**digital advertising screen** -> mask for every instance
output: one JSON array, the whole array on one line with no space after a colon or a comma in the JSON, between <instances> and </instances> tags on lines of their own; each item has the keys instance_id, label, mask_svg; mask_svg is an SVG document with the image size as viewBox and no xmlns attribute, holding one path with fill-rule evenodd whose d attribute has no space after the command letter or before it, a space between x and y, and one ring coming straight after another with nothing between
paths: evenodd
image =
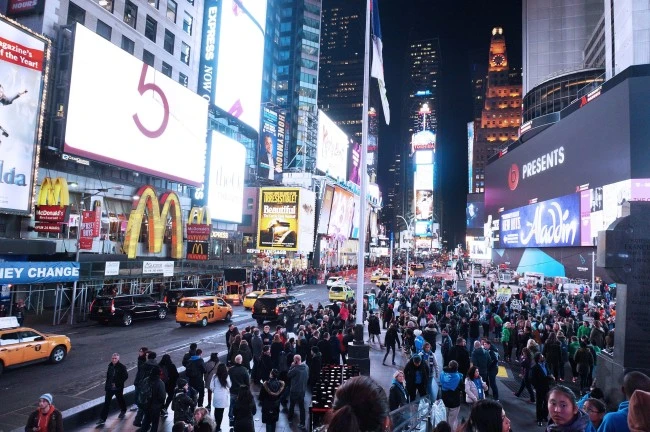
<instances>
[{"instance_id":1,"label":"digital advertising screen","mask_svg":"<svg viewBox=\"0 0 650 432\"><path fill-rule=\"evenodd\" d=\"M208 103L203 98L114 45L78 23L75 28L74 47L65 137L64 152L82 157L193 186L200 186L204 183ZM98 77L111 76L98 84Z\"/></svg>"},{"instance_id":2,"label":"digital advertising screen","mask_svg":"<svg viewBox=\"0 0 650 432\"><path fill-rule=\"evenodd\" d=\"M432 164L434 163L433 156L434 156L434 152L430 150L419 150L421 151L416 151L414 154L415 160L415 164L418 165L425 165Z\"/></svg>"},{"instance_id":3,"label":"digital advertising screen","mask_svg":"<svg viewBox=\"0 0 650 432\"><path fill-rule=\"evenodd\" d=\"M420 150L434 150L436 142L436 135L432 132L427 130L413 134L411 144L413 152Z\"/></svg>"},{"instance_id":4,"label":"digital advertising screen","mask_svg":"<svg viewBox=\"0 0 650 432\"><path fill-rule=\"evenodd\" d=\"M474 156L473 152L474 142L474 122L467 122L467 134L468 156L468 185L470 193L475 192L472 190L473 180L473 170Z\"/></svg>"},{"instance_id":5,"label":"digital advertising screen","mask_svg":"<svg viewBox=\"0 0 650 432\"><path fill-rule=\"evenodd\" d=\"M44 77L46 68L48 45L45 39L28 30L22 29L1 18L0 21L0 102L0 212L5 213L27 214L31 213L34 184L34 173L36 150L39 140L39 131L42 127L43 93L46 81Z\"/></svg>"},{"instance_id":6,"label":"digital advertising screen","mask_svg":"<svg viewBox=\"0 0 650 432\"><path fill-rule=\"evenodd\" d=\"M500 244L501 248L544 247L557 247L580 246L580 226L581 222L580 201L580 194L576 193L569 195L529 205L511 210L505 211L500 215Z\"/></svg>"},{"instance_id":7,"label":"digital advertising screen","mask_svg":"<svg viewBox=\"0 0 650 432\"><path fill-rule=\"evenodd\" d=\"M433 190L415 190L415 216L416 220L430 220L433 216Z\"/></svg>"},{"instance_id":8,"label":"digital advertising screen","mask_svg":"<svg viewBox=\"0 0 650 432\"><path fill-rule=\"evenodd\" d=\"M334 186L327 185L323 193L323 196L321 202L320 212L317 233L320 234L327 234L331 211L334 193Z\"/></svg>"},{"instance_id":9,"label":"digital advertising screen","mask_svg":"<svg viewBox=\"0 0 650 432\"><path fill-rule=\"evenodd\" d=\"M264 106L263 111L262 128L258 152L258 158L259 162L258 173L258 177L272 180L279 179L283 171L283 166L285 130L285 115Z\"/></svg>"},{"instance_id":10,"label":"digital advertising screen","mask_svg":"<svg viewBox=\"0 0 650 432\"><path fill-rule=\"evenodd\" d=\"M630 124L632 114L646 118L648 113L647 103L640 93L637 97L625 83L616 86L520 145L501 152L500 157L490 162L485 169L485 211L495 219L499 219L499 211L522 207L535 201L539 202L567 195L585 189L593 189L632 178L632 167L636 162L649 167L647 151L637 152L631 161L631 142L639 141L639 146L647 148L647 143L642 144L646 120L641 120L635 134L631 135ZM639 98L638 102L630 101L632 97Z\"/></svg>"},{"instance_id":11,"label":"digital advertising screen","mask_svg":"<svg viewBox=\"0 0 650 432\"><path fill-rule=\"evenodd\" d=\"M348 165L349 169L348 173L347 180L355 184L360 185L361 181L360 176L360 172L361 144L354 142L349 146L348 159Z\"/></svg>"},{"instance_id":12,"label":"digital advertising screen","mask_svg":"<svg viewBox=\"0 0 650 432\"><path fill-rule=\"evenodd\" d=\"M432 224L432 220L425 220L421 221L415 220L415 236L422 237L432 237L433 235Z\"/></svg>"},{"instance_id":13,"label":"digital advertising screen","mask_svg":"<svg viewBox=\"0 0 650 432\"><path fill-rule=\"evenodd\" d=\"M299 198L299 220L300 222L298 226L298 250L304 253L313 252L314 246L315 218L315 193L306 189L300 189Z\"/></svg>"},{"instance_id":14,"label":"digital advertising screen","mask_svg":"<svg viewBox=\"0 0 650 432\"><path fill-rule=\"evenodd\" d=\"M349 238L351 233L354 210L354 195L350 192L338 187L335 187L333 198L331 213L328 230L328 235L332 236L339 235Z\"/></svg>"},{"instance_id":15,"label":"digital advertising screen","mask_svg":"<svg viewBox=\"0 0 650 432\"><path fill-rule=\"evenodd\" d=\"M260 200L258 224L259 229L258 238L258 249L270 249L290 251L298 251L299 211L300 196L301 190L297 188L286 188L260 188Z\"/></svg>"},{"instance_id":16,"label":"digital advertising screen","mask_svg":"<svg viewBox=\"0 0 650 432\"><path fill-rule=\"evenodd\" d=\"M240 223L242 219L246 157L246 149L244 145L229 137L213 131L212 133L211 154L209 173L208 203L212 219L230 222Z\"/></svg>"},{"instance_id":17,"label":"digital advertising screen","mask_svg":"<svg viewBox=\"0 0 650 432\"><path fill-rule=\"evenodd\" d=\"M477 230L482 232L484 228L484 224L486 220L483 198L483 194L470 194L467 195L466 214L466 227L470 230Z\"/></svg>"},{"instance_id":18,"label":"digital advertising screen","mask_svg":"<svg viewBox=\"0 0 650 432\"><path fill-rule=\"evenodd\" d=\"M343 180L347 179L348 138L346 134L330 119L321 111L319 111L316 168L326 174L333 178Z\"/></svg>"},{"instance_id":19,"label":"digital advertising screen","mask_svg":"<svg viewBox=\"0 0 650 432\"><path fill-rule=\"evenodd\" d=\"M218 32L218 46L216 58L216 82L212 93L213 103L220 108L237 118L255 130L259 132L260 121L265 28L266 20L267 0L221 0L220 21Z\"/></svg>"},{"instance_id":20,"label":"digital advertising screen","mask_svg":"<svg viewBox=\"0 0 650 432\"><path fill-rule=\"evenodd\" d=\"M427 164L425 165L416 165L416 168L414 180L414 190L433 190L433 186L434 164Z\"/></svg>"}]
</instances>

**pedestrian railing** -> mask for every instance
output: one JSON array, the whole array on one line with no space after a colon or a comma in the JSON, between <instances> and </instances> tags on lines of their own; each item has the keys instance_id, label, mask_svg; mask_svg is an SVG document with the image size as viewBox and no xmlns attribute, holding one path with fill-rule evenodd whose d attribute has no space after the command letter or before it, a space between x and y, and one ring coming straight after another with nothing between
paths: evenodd
<instances>
[{"instance_id":1,"label":"pedestrian railing","mask_svg":"<svg viewBox=\"0 0 650 432\"><path fill-rule=\"evenodd\" d=\"M433 429L430 421L431 413L431 402L428 396L410 403L395 410L390 413L391 421L393 426L392 429L393 432L399 432L416 431L429 432Z\"/></svg>"}]
</instances>

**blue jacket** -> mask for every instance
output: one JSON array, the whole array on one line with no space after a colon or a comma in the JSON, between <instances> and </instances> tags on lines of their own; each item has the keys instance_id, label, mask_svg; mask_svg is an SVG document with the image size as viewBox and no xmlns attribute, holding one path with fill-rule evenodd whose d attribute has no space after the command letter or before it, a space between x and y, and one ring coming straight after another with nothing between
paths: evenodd
<instances>
[{"instance_id":1,"label":"blue jacket","mask_svg":"<svg viewBox=\"0 0 650 432\"><path fill-rule=\"evenodd\" d=\"M598 429L598 432L629 432L628 421L627 423L629 401L622 401L619 406L618 411L606 414L603 419L603 421Z\"/></svg>"}]
</instances>

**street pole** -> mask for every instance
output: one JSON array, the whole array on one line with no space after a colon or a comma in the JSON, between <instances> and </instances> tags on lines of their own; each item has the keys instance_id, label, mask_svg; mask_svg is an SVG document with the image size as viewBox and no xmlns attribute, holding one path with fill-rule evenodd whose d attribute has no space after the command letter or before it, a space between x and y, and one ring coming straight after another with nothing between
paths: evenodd
<instances>
[{"instance_id":1,"label":"street pole","mask_svg":"<svg viewBox=\"0 0 650 432\"><path fill-rule=\"evenodd\" d=\"M394 241L393 234L391 231L390 246L390 255L389 282L391 287L392 287L393 267L393 257Z\"/></svg>"},{"instance_id":2,"label":"street pole","mask_svg":"<svg viewBox=\"0 0 650 432\"><path fill-rule=\"evenodd\" d=\"M411 233L411 223L413 220L412 218L410 222L406 220L403 216L399 215L396 216L400 218L405 222L407 229L407 234L405 237L406 242L407 246L406 257L406 271L405 284L408 288L408 285L410 273L409 263L410 241L409 237Z\"/></svg>"},{"instance_id":3,"label":"street pole","mask_svg":"<svg viewBox=\"0 0 650 432\"><path fill-rule=\"evenodd\" d=\"M592 285L591 294L592 298L593 298L595 291L595 264L596 260L595 256L595 252L592 251L591 256L592 254Z\"/></svg>"}]
</instances>

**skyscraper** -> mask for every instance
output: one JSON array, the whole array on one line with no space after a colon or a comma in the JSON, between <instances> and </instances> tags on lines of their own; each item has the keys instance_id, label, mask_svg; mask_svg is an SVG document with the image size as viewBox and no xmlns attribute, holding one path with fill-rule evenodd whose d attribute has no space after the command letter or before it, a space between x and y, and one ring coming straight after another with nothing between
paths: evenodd
<instances>
[{"instance_id":1,"label":"skyscraper","mask_svg":"<svg viewBox=\"0 0 650 432\"><path fill-rule=\"evenodd\" d=\"M438 38L414 41L408 44L405 66L406 88L405 96L404 113L409 119L407 123L409 135L424 130L436 131L438 123L438 83L440 63L440 46ZM424 104L428 105L429 113L424 117L418 113Z\"/></svg>"},{"instance_id":2,"label":"skyscraper","mask_svg":"<svg viewBox=\"0 0 650 432\"><path fill-rule=\"evenodd\" d=\"M475 193L484 193L485 166L489 157L518 138L518 130L521 120L521 81L517 81L518 74L511 76L503 28L493 28L488 60L488 72L486 86L484 106L482 112L480 125L475 129L475 137L472 166L473 176L470 190Z\"/></svg>"}]
</instances>

